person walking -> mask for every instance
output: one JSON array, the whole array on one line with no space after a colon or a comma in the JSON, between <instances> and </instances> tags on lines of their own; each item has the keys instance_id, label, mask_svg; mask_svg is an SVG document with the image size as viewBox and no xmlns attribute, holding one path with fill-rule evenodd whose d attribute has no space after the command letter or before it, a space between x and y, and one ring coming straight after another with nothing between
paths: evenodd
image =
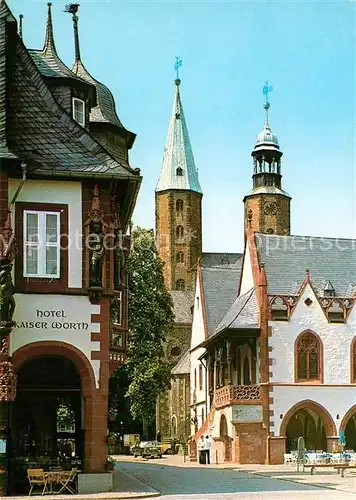
<instances>
[{"instance_id":1,"label":"person walking","mask_svg":"<svg viewBox=\"0 0 356 500\"><path fill-rule=\"evenodd\" d=\"M205 440L203 434L200 438L200 439L198 442L198 446L199 462L200 464L204 464L206 463L205 446Z\"/></svg>"},{"instance_id":2,"label":"person walking","mask_svg":"<svg viewBox=\"0 0 356 500\"><path fill-rule=\"evenodd\" d=\"M204 440L204 445L205 443L204 450L205 459L204 462L206 464L210 464L210 460L211 446L211 439L209 435L207 435Z\"/></svg>"}]
</instances>

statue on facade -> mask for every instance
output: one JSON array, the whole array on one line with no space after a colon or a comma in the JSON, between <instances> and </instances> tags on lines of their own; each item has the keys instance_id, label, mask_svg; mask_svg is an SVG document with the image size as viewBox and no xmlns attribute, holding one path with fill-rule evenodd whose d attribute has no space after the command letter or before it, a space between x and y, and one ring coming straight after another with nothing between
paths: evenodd
<instances>
[{"instance_id":1,"label":"statue on facade","mask_svg":"<svg viewBox=\"0 0 356 500\"><path fill-rule=\"evenodd\" d=\"M0 267L0 326L13 326L13 316L15 308L15 301L13 296L14 288L12 281L11 270L13 266L9 263Z\"/></svg>"},{"instance_id":2,"label":"statue on facade","mask_svg":"<svg viewBox=\"0 0 356 500\"><path fill-rule=\"evenodd\" d=\"M96 222L92 224L90 256L89 286L92 287L102 287L102 274L103 260L105 252L104 243L104 234L102 230L102 226L100 222Z\"/></svg>"}]
</instances>

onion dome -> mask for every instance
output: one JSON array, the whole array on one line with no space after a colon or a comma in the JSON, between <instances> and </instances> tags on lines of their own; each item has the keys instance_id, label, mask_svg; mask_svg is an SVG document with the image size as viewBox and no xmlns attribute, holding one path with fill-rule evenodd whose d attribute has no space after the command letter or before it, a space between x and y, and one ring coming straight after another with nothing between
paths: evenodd
<instances>
[{"instance_id":1,"label":"onion dome","mask_svg":"<svg viewBox=\"0 0 356 500\"><path fill-rule=\"evenodd\" d=\"M279 151L279 147L278 140L277 136L272 132L269 122L268 111L271 103L267 102L263 105L266 112L266 118L264 127L262 131L258 134L256 143L253 151L259 151L267 149L268 150L275 150Z\"/></svg>"}]
</instances>

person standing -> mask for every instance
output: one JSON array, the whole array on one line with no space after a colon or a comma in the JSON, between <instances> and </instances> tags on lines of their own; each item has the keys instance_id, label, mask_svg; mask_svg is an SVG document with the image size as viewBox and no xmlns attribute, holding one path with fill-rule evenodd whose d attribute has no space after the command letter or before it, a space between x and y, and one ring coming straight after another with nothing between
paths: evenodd
<instances>
[{"instance_id":1,"label":"person standing","mask_svg":"<svg viewBox=\"0 0 356 500\"><path fill-rule=\"evenodd\" d=\"M204 449L205 458L204 463L209 464L210 464L211 443L211 439L209 435L208 434L205 438L204 443L205 444Z\"/></svg>"},{"instance_id":2,"label":"person standing","mask_svg":"<svg viewBox=\"0 0 356 500\"><path fill-rule=\"evenodd\" d=\"M203 434L198 441L198 446L199 462L200 464L204 464L206 463L205 448L205 440Z\"/></svg>"}]
</instances>

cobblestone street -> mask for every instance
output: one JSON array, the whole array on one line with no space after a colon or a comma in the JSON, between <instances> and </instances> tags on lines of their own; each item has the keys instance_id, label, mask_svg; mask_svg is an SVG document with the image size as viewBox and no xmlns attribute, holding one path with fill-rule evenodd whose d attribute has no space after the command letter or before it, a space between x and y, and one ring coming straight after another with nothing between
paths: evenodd
<instances>
[{"instance_id":1,"label":"cobblestone street","mask_svg":"<svg viewBox=\"0 0 356 500\"><path fill-rule=\"evenodd\" d=\"M337 491L330 489L335 487L332 482L332 477L327 478L329 482L316 486L307 483L301 484L290 479L286 480L236 470L211 467L207 468L185 465L176 466L160 463L157 459L153 462L124 460L117 462L116 467L160 492L164 500L197 499L210 499L223 500L232 498L257 500L278 499L299 500L308 498L318 500L339 500L356 499L356 494L349 491Z\"/></svg>"}]
</instances>

